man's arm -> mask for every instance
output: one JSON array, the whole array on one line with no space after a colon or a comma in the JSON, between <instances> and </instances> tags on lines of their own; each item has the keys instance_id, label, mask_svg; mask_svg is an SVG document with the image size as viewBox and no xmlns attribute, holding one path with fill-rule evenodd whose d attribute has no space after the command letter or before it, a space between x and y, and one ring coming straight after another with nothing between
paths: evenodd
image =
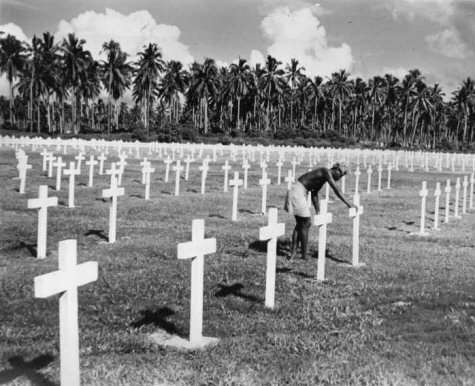
<instances>
[{"instance_id":1,"label":"man's arm","mask_svg":"<svg viewBox=\"0 0 475 386\"><path fill-rule=\"evenodd\" d=\"M319 205L318 192L315 191L311 191L311 197L312 203L315 209L317 215L318 213L319 215Z\"/></svg>"},{"instance_id":2,"label":"man's arm","mask_svg":"<svg viewBox=\"0 0 475 386\"><path fill-rule=\"evenodd\" d=\"M327 182L341 201L345 204L346 204L348 208L351 208L352 206L346 199L342 193L341 193L332 176L330 171L326 170L325 170L324 174L327 180Z\"/></svg>"}]
</instances>

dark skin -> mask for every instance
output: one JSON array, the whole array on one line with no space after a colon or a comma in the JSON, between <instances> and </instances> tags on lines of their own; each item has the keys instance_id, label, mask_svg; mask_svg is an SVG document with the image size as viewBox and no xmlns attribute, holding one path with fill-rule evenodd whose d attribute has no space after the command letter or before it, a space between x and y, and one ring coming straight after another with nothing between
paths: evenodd
<instances>
[{"instance_id":1,"label":"dark skin","mask_svg":"<svg viewBox=\"0 0 475 386\"><path fill-rule=\"evenodd\" d=\"M336 184L336 181L340 180L344 175L338 167L334 167L330 169L323 167L312 170L298 178L298 180L311 194L312 203L317 214L319 213L319 206L318 193L324 185L327 182L341 201L350 208L354 206L349 203L341 192ZM302 259L306 259L308 247L308 235L311 224L311 217L305 217L295 216L296 220L296 225L292 235L292 243L290 259L295 257L298 244L300 241L302 254Z\"/></svg>"}]
</instances>

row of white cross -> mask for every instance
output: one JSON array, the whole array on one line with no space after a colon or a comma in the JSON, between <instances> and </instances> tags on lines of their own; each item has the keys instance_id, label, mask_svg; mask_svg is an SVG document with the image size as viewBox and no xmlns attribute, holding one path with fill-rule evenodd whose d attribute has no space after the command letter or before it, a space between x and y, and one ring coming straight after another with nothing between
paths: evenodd
<instances>
[{"instance_id":1,"label":"row of white cross","mask_svg":"<svg viewBox=\"0 0 475 386\"><path fill-rule=\"evenodd\" d=\"M463 187L462 206L462 214L465 214L467 210L467 197L469 202L469 209L474 209L473 196L474 192L473 190L475 182L474 174L472 173L469 180L467 176L464 176L463 183L461 184L460 177L457 177L455 187L454 214L453 218L460 218L460 191ZM427 184L424 180L422 183L422 188L419 193L421 200L420 230L418 234L422 236L426 236L429 234L426 230L425 224L426 208L426 202L428 194ZM434 218L434 228L435 230L439 229L439 216L441 189L440 182L437 182L434 192L435 203ZM445 206L445 217L444 222L448 224L450 215L450 196L452 189L450 179L448 179L444 191L446 193Z\"/></svg>"}]
</instances>

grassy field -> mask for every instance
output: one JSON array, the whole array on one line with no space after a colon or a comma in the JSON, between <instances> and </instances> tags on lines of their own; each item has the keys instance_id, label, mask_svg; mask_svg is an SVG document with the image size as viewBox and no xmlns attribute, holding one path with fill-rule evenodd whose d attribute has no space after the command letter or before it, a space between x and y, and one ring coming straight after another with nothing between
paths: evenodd
<instances>
[{"instance_id":1,"label":"grassy field","mask_svg":"<svg viewBox=\"0 0 475 386\"><path fill-rule=\"evenodd\" d=\"M272 311L264 308L266 245L258 241L259 230L268 220L259 214L261 204L260 171L255 161L249 180L249 191L240 191L238 222L231 223L232 190L223 194L222 162L210 164L206 196L200 195L200 173L193 163L189 181L181 181L181 196L174 197L174 172L169 183L163 183L164 165L155 160L152 165L158 170L152 177L151 201L145 201L138 158L129 158L123 181L126 195L119 198L116 244L107 244L109 203L101 199L101 190L109 185L109 176L96 176L94 188L88 188L86 166L76 182L76 209L67 209L67 179L58 193L50 188L49 195L58 195L60 206L48 210L48 257L44 260L35 260L37 212L27 209L27 198L37 197L39 184L55 185L55 178L48 179L41 170L40 154L29 152L33 170L28 171L26 195L20 195L13 149L1 148L0 153L1 214L0 225L0 385L59 385L59 332L57 296L46 299L33 298L33 277L58 269L57 246L62 239L78 239L78 262L99 261L99 281L79 288L79 308L81 379L84 385L311 385L319 384L386 385L475 385L475 267L474 210L433 232L433 198L429 198L427 226L431 236L423 238L409 234L419 230L420 201L418 194L422 180L426 180L432 196L436 181L443 183L454 174L393 171L392 190L360 196L365 213L361 221L360 259L367 265L357 269L351 267L351 221L346 207L336 199L329 207L334 219L329 228L325 283L316 282L317 230L312 226L310 248L313 259L287 262L294 220L282 210L287 186L275 185L277 172L273 167L269 171L274 184L268 189L268 206L279 207L279 220L286 222L286 235L279 240L276 288L276 309ZM217 253L205 257L204 300L204 335L220 338L219 344L203 351L184 351L156 346L149 339L151 334L162 331L188 337L189 330L190 262L176 260L176 244L191 240L191 221L196 218L204 218L206 237L217 238ZM366 173L361 174L360 190L366 190ZM353 176L347 177L347 187L354 188ZM296 168L299 175L307 170L307 165Z\"/></svg>"}]
</instances>

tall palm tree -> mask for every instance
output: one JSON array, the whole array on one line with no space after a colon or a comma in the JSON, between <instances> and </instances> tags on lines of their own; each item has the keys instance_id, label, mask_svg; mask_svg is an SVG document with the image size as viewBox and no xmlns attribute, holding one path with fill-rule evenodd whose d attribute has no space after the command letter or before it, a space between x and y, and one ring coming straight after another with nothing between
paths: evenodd
<instances>
[{"instance_id":1,"label":"tall palm tree","mask_svg":"<svg viewBox=\"0 0 475 386\"><path fill-rule=\"evenodd\" d=\"M230 95L237 100L237 105L236 128L239 132L240 129L240 116L241 98L247 95L249 91L249 85L251 80L250 69L246 59L239 58L238 63L233 63L230 65L229 80L228 86Z\"/></svg>"},{"instance_id":2,"label":"tall palm tree","mask_svg":"<svg viewBox=\"0 0 475 386\"><path fill-rule=\"evenodd\" d=\"M179 96L184 94L188 85L189 78L188 73L184 70L181 62L175 61L172 60L166 64L165 74L161 80L158 89L158 94L161 99L169 104L170 108L170 122L174 118L176 123L178 122L179 112Z\"/></svg>"},{"instance_id":3,"label":"tall palm tree","mask_svg":"<svg viewBox=\"0 0 475 386\"><path fill-rule=\"evenodd\" d=\"M100 62L103 76L103 84L108 93L108 106L109 110L108 117L108 133L110 136L111 107L110 98L112 97L116 103L122 96L125 91L130 85L131 81L130 76L133 70L131 64L127 62L127 54L123 52L120 47L120 44L112 40L104 43L102 49L107 55L107 59ZM116 126L118 125L118 115L116 110L115 118Z\"/></svg>"},{"instance_id":4,"label":"tall palm tree","mask_svg":"<svg viewBox=\"0 0 475 386\"><path fill-rule=\"evenodd\" d=\"M271 103L273 99L279 99L283 92L285 82L283 78L284 71L279 67L282 63L275 58L268 54L266 61L263 75L261 79L261 84L260 86L267 101L266 126L266 130L270 130L270 117Z\"/></svg>"},{"instance_id":5,"label":"tall palm tree","mask_svg":"<svg viewBox=\"0 0 475 386\"><path fill-rule=\"evenodd\" d=\"M333 73L329 82L329 89L331 92L332 96L338 100L339 110L339 121L338 132L341 133L342 119L342 106L345 101L351 93L351 85L348 79L349 74L343 68L338 72Z\"/></svg>"},{"instance_id":6,"label":"tall palm tree","mask_svg":"<svg viewBox=\"0 0 475 386\"><path fill-rule=\"evenodd\" d=\"M310 93L310 97L313 102L312 126L313 129L317 129L319 125L318 114L318 105L324 94L323 91L323 79L321 76L317 76L312 79L308 79L306 86L309 90Z\"/></svg>"},{"instance_id":7,"label":"tall palm tree","mask_svg":"<svg viewBox=\"0 0 475 386\"><path fill-rule=\"evenodd\" d=\"M290 123L291 129L293 126L293 107L294 91L300 80L305 69L303 66L299 66L299 61L293 58L292 57L290 64L287 64L285 70L285 76L287 80L290 85L291 98L290 99Z\"/></svg>"},{"instance_id":8,"label":"tall palm tree","mask_svg":"<svg viewBox=\"0 0 475 386\"><path fill-rule=\"evenodd\" d=\"M12 35L8 34L5 38L0 38L0 75L5 73L9 84L10 98L9 103L10 123L15 125L14 102L14 91L13 82L18 78L19 72L25 64L26 58L25 53L25 49L22 43Z\"/></svg>"},{"instance_id":9,"label":"tall palm tree","mask_svg":"<svg viewBox=\"0 0 475 386\"><path fill-rule=\"evenodd\" d=\"M79 39L71 32L62 42L61 48L63 63L63 79L67 79L67 87L72 89L72 120L74 133L78 133L77 106L78 96L78 89L86 77L86 70L92 59L90 52L84 49L84 44L87 42L83 39Z\"/></svg>"},{"instance_id":10,"label":"tall palm tree","mask_svg":"<svg viewBox=\"0 0 475 386\"><path fill-rule=\"evenodd\" d=\"M159 75L164 71L164 63L161 51L155 43L149 43L148 46L144 46L144 50L138 53L139 57L137 61L134 64L136 68L135 73L135 78L133 82L133 97L136 103L144 102L144 124L147 131L149 130L150 106L153 102L154 98L154 90L157 88Z\"/></svg>"},{"instance_id":11,"label":"tall palm tree","mask_svg":"<svg viewBox=\"0 0 475 386\"><path fill-rule=\"evenodd\" d=\"M206 58L203 64L194 63L191 70L191 80L190 89L191 93L195 95L200 104L200 111L202 111L204 134L208 132L209 121L208 116L208 107L210 99L215 97L218 93L219 80L218 75L218 70L214 60L210 58Z\"/></svg>"}]
</instances>

